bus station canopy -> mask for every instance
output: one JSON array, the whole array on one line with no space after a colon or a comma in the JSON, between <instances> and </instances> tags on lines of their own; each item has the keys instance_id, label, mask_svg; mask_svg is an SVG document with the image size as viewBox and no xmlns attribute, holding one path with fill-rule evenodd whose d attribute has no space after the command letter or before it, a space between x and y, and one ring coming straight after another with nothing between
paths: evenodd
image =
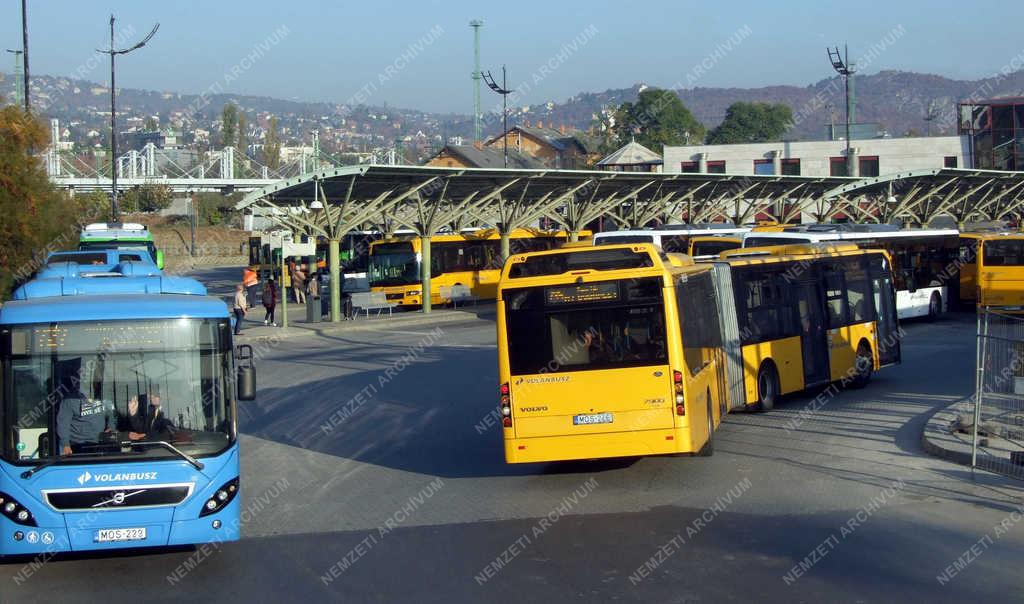
<instances>
[{"instance_id":1,"label":"bus station canopy","mask_svg":"<svg viewBox=\"0 0 1024 604\"><path fill-rule=\"evenodd\" d=\"M617 228L638 228L657 220L670 223L727 221L742 224L769 217L784 223L800 218L821 222L844 217L857 222L888 222L898 219L914 224L925 224L938 215L948 215L959 221L1004 219L1018 216L1024 203L1024 173L957 169L916 171L868 178L758 175L459 168L365 165L323 171L275 183L247 195L236 208L257 211L286 228L336 238L353 229L376 229L388 233L407 228L425 236L444 231L476 226L494 226L506 232L545 219L568 230L577 231L599 218L612 221Z\"/></svg>"}]
</instances>

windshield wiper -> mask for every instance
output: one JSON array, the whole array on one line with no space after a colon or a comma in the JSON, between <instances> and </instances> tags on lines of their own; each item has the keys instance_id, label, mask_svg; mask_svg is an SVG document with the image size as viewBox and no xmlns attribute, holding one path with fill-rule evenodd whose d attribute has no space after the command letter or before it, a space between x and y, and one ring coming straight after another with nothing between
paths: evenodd
<instances>
[{"instance_id":1,"label":"windshield wiper","mask_svg":"<svg viewBox=\"0 0 1024 604\"><path fill-rule=\"evenodd\" d=\"M60 463L65 460L73 457L82 456L92 456L97 454L93 452L87 452L83 453L73 453L69 455L51 457L50 459L37 465L32 468L21 473L21 478L26 479L30 478L36 473L44 469Z\"/></svg>"},{"instance_id":2,"label":"windshield wiper","mask_svg":"<svg viewBox=\"0 0 1024 604\"><path fill-rule=\"evenodd\" d=\"M205 467L203 463L192 457L166 441L133 441L129 440L120 442L122 447L131 447L148 445L149 446L160 446L170 451L189 463L198 470L202 471Z\"/></svg>"}]
</instances>

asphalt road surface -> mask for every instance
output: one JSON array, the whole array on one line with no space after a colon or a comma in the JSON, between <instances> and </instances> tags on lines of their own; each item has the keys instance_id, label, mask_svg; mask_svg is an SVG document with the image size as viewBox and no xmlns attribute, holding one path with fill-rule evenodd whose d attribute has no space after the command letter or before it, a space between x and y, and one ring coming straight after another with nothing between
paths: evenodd
<instances>
[{"instance_id":1,"label":"asphalt road surface","mask_svg":"<svg viewBox=\"0 0 1024 604\"><path fill-rule=\"evenodd\" d=\"M967 316L950 316L936 323L906 323L902 365L879 372L864 391L820 392L788 397L771 413L729 415L716 436L716 453L712 458L664 457L611 461L507 466L503 460L499 428L491 419L497 396L493 306L482 305L478 319L432 326L356 331L258 344L259 400L241 406L244 518L243 541L168 551L58 557L37 568L24 559L0 565L0 602L75 600L114 602L209 600L250 601L637 601L654 602L783 601L787 602L1020 601L1024 580L1024 484L929 457L919 446L923 424L933 411L970 394L973 386L974 322ZM228 290L239 270L202 272L215 291Z\"/></svg>"}]
</instances>

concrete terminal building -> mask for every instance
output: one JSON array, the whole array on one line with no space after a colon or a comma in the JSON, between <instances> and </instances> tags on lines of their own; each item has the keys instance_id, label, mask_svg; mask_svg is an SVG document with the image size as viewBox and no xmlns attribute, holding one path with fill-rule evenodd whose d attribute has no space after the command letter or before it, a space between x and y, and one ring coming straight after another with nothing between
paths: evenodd
<instances>
[{"instance_id":1,"label":"concrete terminal building","mask_svg":"<svg viewBox=\"0 0 1024 604\"><path fill-rule=\"evenodd\" d=\"M665 146L663 172L668 173L716 173L746 175L847 176L846 142L842 140L830 141L803 141L739 144L672 146ZM944 136L939 137L877 138L851 141L851 148L856 173L849 176L870 177L913 170L973 167L970 142L966 136Z\"/></svg>"}]
</instances>

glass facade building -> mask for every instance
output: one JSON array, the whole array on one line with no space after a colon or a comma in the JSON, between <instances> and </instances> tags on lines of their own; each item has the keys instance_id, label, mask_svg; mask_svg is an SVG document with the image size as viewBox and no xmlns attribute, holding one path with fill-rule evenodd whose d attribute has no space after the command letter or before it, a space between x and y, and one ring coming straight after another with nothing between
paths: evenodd
<instances>
[{"instance_id":1,"label":"glass facade building","mask_svg":"<svg viewBox=\"0 0 1024 604\"><path fill-rule=\"evenodd\" d=\"M974 168L1015 171L1024 171L1024 97L1012 97L959 103L959 134L969 136Z\"/></svg>"}]
</instances>

